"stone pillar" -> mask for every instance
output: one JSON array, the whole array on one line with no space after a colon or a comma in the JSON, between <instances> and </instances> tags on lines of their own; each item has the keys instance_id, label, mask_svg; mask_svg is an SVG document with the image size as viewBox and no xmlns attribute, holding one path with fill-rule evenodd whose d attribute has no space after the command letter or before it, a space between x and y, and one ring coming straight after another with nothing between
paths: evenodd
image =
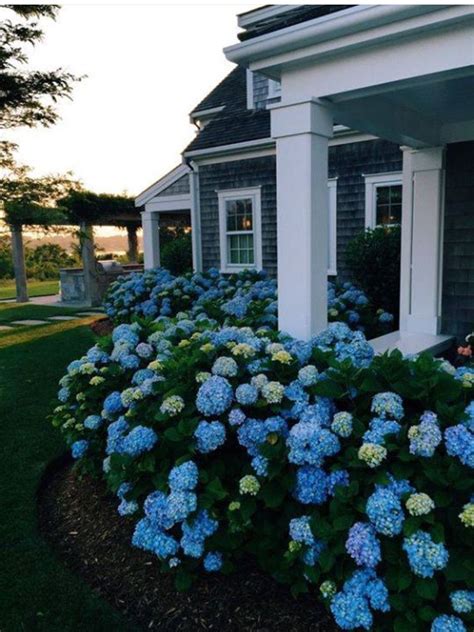
<instances>
[{"instance_id":1,"label":"stone pillar","mask_svg":"<svg viewBox=\"0 0 474 632\"><path fill-rule=\"evenodd\" d=\"M146 211L141 213L142 218L143 236L144 264L144 268L147 269L155 268L160 266L160 253L159 230L159 214Z\"/></svg>"},{"instance_id":2,"label":"stone pillar","mask_svg":"<svg viewBox=\"0 0 474 632\"><path fill-rule=\"evenodd\" d=\"M12 252L16 289L16 302L21 303L28 302L27 282L24 252L22 225L11 225L11 234Z\"/></svg>"},{"instance_id":3,"label":"stone pillar","mask_svg":"<svg viewBox=\"0 0 474 632\"><path fill-rule=\"evenodd\" d=\"M445 148L441 147L422 149L403 147L403 188L402 211L400 312L400 330L419 333L438 334L440 330L441 309L443 224L444 218Z\"/></svg>"},{"instance_id":4,"label":"stone pillar","mask_svg":"<svg viewBox=\"0 0 474 632\"><path fill-rule=\"evenodd\" d=\"M93 230L93 225L83 222L80 226L80 233L81 253L84 277L84 281L86 298L87 303L92 307L100 306L102 301L100 292L97 263L95 258L95 254Z\"/></svg>"},{"instance_id":5,"label":"stone pillar","mask_svg":"<svg viewBox=\"0 0 474 632\"><path fill-rule=\"evenodd\" d=\"M127 225L128 250L127 254L128 256L128 261L131 263L136 263L138 259L138 250L137 227L134 225Z\"/></svg>"},{"instance_id":6,"label":"stone pillar","mask_svg":"<svg viewBox=\"0 0 474 632\"><path fill-rule=\"evenodd\" d=\"M331 111L315 99L290 105L280 104L273 107L271 112L272 136L276 139L277 155L277 220L279 329L301 339L308 340L327 326L327 291L329 210L328 189L328 140L333 134L333 119Z\"/></svg>"}]
</instances>

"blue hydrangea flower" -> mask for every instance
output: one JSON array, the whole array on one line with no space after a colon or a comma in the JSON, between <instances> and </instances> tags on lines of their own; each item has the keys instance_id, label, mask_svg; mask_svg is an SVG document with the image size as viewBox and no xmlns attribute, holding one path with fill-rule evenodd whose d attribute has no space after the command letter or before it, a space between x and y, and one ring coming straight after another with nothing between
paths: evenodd
<instances>
[{"instance_id":1,"label":"blue hydrangea flower","mask_svg":"<svg viewBox=\"0 0 474 632\"><path fill-rule=\"evenodd\" d=\"M149 519L145 517L138 522L135 528L132 540L132 545L146 551L151 551L161 559L166 559L170 557L175 556L179 548L178 542L171 536L154 525Z\"/></svg>"},{"instance_id":2,"label":"blue hydrangea flower","mask_svg":"<svg viewBox=\"0 0 474 632\"><path fill-rule=\"evenodd\" d=\"M120 452L133 456L138 456L150 450L154 447L158 440L156 433L151 428L144 426L137 426L132 429L128 435L123 438L120 447Z\"/></svg>"},{"instance_id":3,"label":"blue hydrangea flower","mask_svg":"<svg viewBox=\"0 0 474 632\"><path fill-rule=\"evenodd\" d=\"M408 431L409 445L409 450L411 454L424 457L433 457L436 447L442 442L442 436L436 415L429 411L427 411L421 416L419 425L411 426Z\"/></svg>"},{"instance_id":4,"label":"blue hydrangea flower","mask_svg":"<svg viewBox=\"0 0 474 632\"><path fill-rule=\"evenodd\" d=\"M386 436L392 434L398 434L401 429L401 425L397 422L392 420L378 417L374 417L369 424L369 430L364 433L363 438L364 442L382 445L384 444Z\"/></svg>"},{"instance_id":5,"label":"blue hydrangea flower","mask_svg":"<svg viewBox=\"0 0 474 632\"><path fill-rule=\"evenodd\" d=\"M212 367L212 374L223 377L236 377L238 370L238 366L236 361L232 358L224 356L217 358Z\"/></svg>"},{"instance_id":6,"label":"blue hydrangea flower","mask_svg":"<svg viewBox=\"0 0 474 632\"><path fill-rule=\"evenodd\" d=\"M233 397L233 391L231 385L225 378L218 376L213 376L206 381L199 389L196 401L196 406L201 413L207 416L219 415L223 413L229 408L232 403Z\"/></svg>"},{"instance_id":7,"label":"blue hydrangea flower","mask_svg":"<svg viewBox=\"0 0 474 632\"><path fill-rule=\"evenodd\" d=\"M404 520L404 514L400 498L392 491L386 488L380 487L369 497L366 506L366 513L378 533L392 537L401 533Z\"/></svg>"},{"instance_id":8,"label":"blue hydrangea flower","mask_svg":"<svg viewBox=\"0 0 474 632\"><path fill-rule=\"evenodd\" d=\"M180 465L172 468L168 476L168 481L171 491L189 491L194 490L197 485L199 473L197 466L193 461L188 461Z\"/></svg>"},{"instance_id":9,"label":"blue hydrangea flower","mask_svg":"<svg viewBox=\"0 0 474 632\"><path fill-rule=\"evenodd\" d=\"M242 405L254 405L258 398L258 391L256 387L250 384L242 384L237 387L235 394L235 397L238 403Z\"/></svg>"},{"instance_id":10,"label":"blue hydrangea flower","mask_svg":"<svg viewBox=\"0 0 474 632\"><path fill-rule=\"evenodd\" d=\"M404 415L403 400L398 394L391 392L386 392L382 393L379 393L372 398L371 411L380 417L385 418L389 417L398 421L402 419Z\"/></svg>"},{"instance_id":11,"label":"blue hydrangea flower","mask_svg":"<svg viewBox=\"0 0 474 632\"><path fill-rule=\"evenodd\" d=\"M339 439L330 431L319 427L315 424L299 422L291 428L287 442L289 449L288 457L289 461L298 465L322 465L325 458L337 454L340 449Z\"/></svg>"},{"instance_id":12,"label":"blue hydrangea flower","mask_svg":"<svg viewBox=\"0 0 474 632\"><path fill-rule=\"evenodd\" d=\"M246 419L246 416L244 412L240 409L232 409L229 414L229 424L232 426L238 426L242 424L243 424Z\"/></svg>"},{"instance_id":13,"label":"blue hydrangea flower","mask_svg":"<svg viewBox=\"0 0 474 632\"><path fill-rule=\"evenodd\" d=\"M226 433L224 425L218 421L214 421L208 422L204 420L198 424L193 436L197 439L197 450L203 453L208 453L213 451L225 443Z\"/></svg>"},{"instance_id":14,"label":"blue hydrangea flower","mask_svg":"<svg viewBox=\"0 0 474 632\"><path fill-rule=\"evenodd\" d=\"M205 557L203 563L205 570L209 572L215 572L220 570L222 566L223 562L222 554L215 552L209 552Z\"/></svg>"},{"instance_id":15,"label":"blue hydrangea flower","mask_svg":"<svg viewBox=\"0 0 474 632\"><path fill-rule=\"evenodd\" d=\"M121 412L123 408L120 392L114 391L108 395L104 401L103 408L107 414L115 414Z\"/></svg>"},{"instance_id":16,"label":"blue hydrangea flower","mask_svg":"<svg viewBox=\"0 0 474 632\"><path fill-rule=\"evenodd\" d=\"M101 426L103 421L101 417L98 415L90 415L85 418L84 422L84 427L90 430L96 430Z\"/></svg>"},{"instance_id":17,"label":"blue hydrangea flower","mask_svg":"<svg viewBox=\"0 0 474 632\"><path fill-rule=\"evenodd\" d=\"M193 522L186 521L182 525L182 529L183 535L180 541L181 546L185 555L195 558L199 558L203 555L205 542L206 538L214 534L218 527L218 522L210 517L207 511L204 510L199 512Z\"/></svg>"},{"instance_id":18,"label":"blue hydrangea flower","mask_svg":"<svg viewBox=\"0 0 474 632\"><path fill-rule=\"evenodd\" d=\"M68 387L64 387L59 390L59 391L57 395L58 400L62 402L63 403L67 402L68 399L70 394L70 389L66 388Z\"/></svg>"},{"instance_id":19,"label":"blue hydrangea flower","mask_svg":"<svg viewBox=\"0 0 474 632\"><path fill-rule=\"evenodd\" d=\"M440 615L434 619L431 628L431 632L468 632L462 620L458 617L450 615Z\"/></svg>"},{"instance_id":20,"label":"blue hydrangea flower","mask_svg":"<svg viewBox=\"0 0 474 632\"><path fill-rule=\"evenodd\" d=\"M458 590L450 593L450 600L454 611L458 613L471 613L474 609L474 590Z\"/></svg>"},{"instance_id":21,"label":"blue hydrangea flower","mask_svg":"<svg viewBox=\"0 0 474 632\"><path fill-rule=\"evenodd\" d=\"M374 568L381 560L381 549L380 542L376 535L374 527L370 524L360 522L356 522L349 531L345 546L348 553L355 561L358 566L364 566L370 568Z\"/></svg>"},{"instance_id":22,"label":"blue hydrangea flower","mask_svg":"<svg viewBox=\"0 0 474 632\"><path fill-rule=\"evenodd\" d=\"M253 457L251 465L257 475L263 477L267 476L268 472L268 468L269 462L267 458L260 455Z\"/></svg>"},{"instance_id":23,"label":"blue hydrangea flower","mask_svg":"<svg viewBox=\"0 0 474 632\"><path fill-rule=\"evenodd\" d=\"M328 488L328 494L333 497L337 486L341 486L344 487L349 485L350 481L349 477L349 473L345 470L335 470L329 474L327 478Z\"/></svg>"},{"instance_id":24,"label":"blue hydrangea flower","mask_svg":"<svg viewBox=\"0 0 474 632\"><path fill-rule=\"evenodd\" d=\"M74 459L80 459L85 455L87 451L90 443L86 440L78 440L72 444L71 449L72 455Z\"/></svg>"},{"instance_id":25,"label":"blue hydrangea flower","mask_svg":"<svg viewBox=\"0 0 474 632\"><path fill-rule=\"evenodd\" d=\"M470 431L466 425L462 424L460 424L447 428L444 433L445 442L447 451L450 456L455 456L465 465L471 468L474 468L474 433Z\"/></svg>"},{"instance_id":26,"label":"blue hydrangea flower","mask_svg":"<svg viewBox=\"0 0 474 632\"><path fill-rule=\"evenodd\" d=\"M403 540L403 550L407 553L408 561L413 572L417 575L424 578L430 578L434 576L434 571L443 569L447 564L449 557L446 547L441 543L434 543L429 533L419 530Z\"/></svg>"},{"instance_id":27,"label":"blue hydrangea flower","mask_svg":"<svg viewBox=\"0 0 474 632\"><path fill-rule=\"evenodd\" d=\"M352 430L353 418L351 414L343 411L344 412L339 412L334 415L333 420L331 424L331 429L334 433L343 438L347 438L352 434Z\"/></svg>"},{"instance_id":28,"label":"blue hydrangea flower","mask_svg":"<svg viewBox=\"0 0 474 632\"><path fill-rule=\"evenodd\" d=\"M296 474L296 482L294 492L296 499L303 504L313 504L318 505L322 504L327 500L328 494L328 476L321 468L314 466L307 465L298 468Z\"/></svg>"},{"instance_id":29,"label":"blue hydrangea flower","mask_svg":"<svg viewBox=\"0 0 474 632\"><path fill-rule=\"evenodd\" d=\"M388 600L388 591L383 581L377 577L372 569L357 570L344 584L342 591L336 594L332 600L330 608L339 627L344 630L351 630L361 627L368 630L372 628L373 622L373 615L371 609L382 612L387 612L391 609Z\"/></svg>"}]
</instances>

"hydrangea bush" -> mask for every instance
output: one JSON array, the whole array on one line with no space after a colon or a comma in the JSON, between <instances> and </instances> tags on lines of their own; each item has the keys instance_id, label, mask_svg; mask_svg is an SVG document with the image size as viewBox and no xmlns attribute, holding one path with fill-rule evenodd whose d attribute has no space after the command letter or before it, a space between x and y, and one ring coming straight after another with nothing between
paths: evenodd
<instances>
[{"instance_id":1,"label":"hydrangea bush","mask_svg":"<svg viewBox=\"0 0 474 632\"><path fill-rule=\"evenodd\" d=\"M473 385L448 364L425 355L406 360L398 352L376 357L361 332L353 332L344 323L335 323L310 342L300 342L266 327L218 327L212 321L164 318L121 325L70 366L62 380L52 422L61 429L79 468L102 474L117 499L118 513L136 522L132 544L158 558L164 571L175 573L177 588L187 589L198 571L229 573L243 555L252 555L263 570L290 586L295 594L311 590L324 601L341 629L460 632L472 627L474 606L473 577L474 489L471 469L474 464L474 418Z\"/></svg>"},{"instance_id":2,"label":"hydrangea bush","mask_svg":"<svg viewBox=\"0 0 474 632\"><path fill-rule=\"evenodd\" d=\"M275 280L267 278L264 273L248 270L232 275L223 275L213 268L207 272L174 277L166 270L158 268L121 277L111 285L105 301L106 312L116 323L130 322L136 317L155 318L161 316L174 317L179 313L187 312L191 319L203 316L217 320L220 324L256 327L266 325L277 328L277 293ZM393 315L372 305L366 295L351 283L336 284L329 282L328 287L328 321L346 322L351 329L363 331L369 338L392 331L394 323Z\"/></svg>"}]
</instances>

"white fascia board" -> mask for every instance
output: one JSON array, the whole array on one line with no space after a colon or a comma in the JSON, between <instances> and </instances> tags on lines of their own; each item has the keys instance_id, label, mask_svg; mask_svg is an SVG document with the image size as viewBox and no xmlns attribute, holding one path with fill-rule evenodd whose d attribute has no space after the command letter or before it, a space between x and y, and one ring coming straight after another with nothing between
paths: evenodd
<instances>
[{"instance_id":1,"label":"white fascia board","mask_svg":"<svg viewBox=\"0 0 474 632\"><path fill-rule=\"evenodd\" d=\"M218 107L204 109L202 110L192 111L189 115L191 122L194 122L195 120L204 119L211 117L223 111L226 106L216 106Z\"/></svg>"},{"instance_id":2,"label":"white fascia board","mask_svg":"<svg viewBox=\"0 0 474 632\"><path fill-rule=\"evenodd\" d=\"M346 36L363 33L359 46L367 45L369 41L373 43L378 38L377 27L400 22L399 28L394 29L393 37L400 37L406 34L407 30L412 25L407 25L404 21L408 18L421 16L438 12L442 22L447 9L454 9L458 8L444 5L361 5L301 23L236 44L224 49L225 56L231 61L247 66L262 59L266 59L289 52L294 52L307 46L311 46L339 39ZM438 26L439 20L428 20L423 29ZM450 18L458 20L462 19L461 12L453 11L460 14ZM328 50L324 50L325 57L329 54ZM459 7L463 9L469 9L469 7Z\"/></svg>"},{"instance_id":3,"label":"white fascia board","mask_svg":"<svg viewBox=\"0 0 474 632\"><path fill-rule=\"evenodd\" d=\"M135 199L135 206L140 207L147 203L150 200L182 177L190 172L189 166L183 163L172 170L138 195Z\"/></svg>"},{"instance_id":4,"label":"white fascia board","mask_svg":"<svg viewBox=\"0 0 474 632\"><path fill-rule=\"evenodd\" d=\"M299 6L297 5L282 5L271 5L237 15L238 26L245 29L263 20L278 16L279 15Z\"/></svg>"}]
</instances>

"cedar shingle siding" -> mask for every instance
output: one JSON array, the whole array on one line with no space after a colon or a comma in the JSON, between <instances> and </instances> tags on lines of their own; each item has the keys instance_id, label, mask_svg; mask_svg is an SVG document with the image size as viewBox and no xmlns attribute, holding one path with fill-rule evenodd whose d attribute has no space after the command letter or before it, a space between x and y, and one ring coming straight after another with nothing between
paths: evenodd
<instances>
[{"instance_id":1,"label":"cedar shingle siding","mask_svg":"<svg viewBox=\"0 0 474 632\"><path fill-rule=\"evenodd\" d=\"M189 175L185 174L168 187L158 194L158 197L163 196L186 194L190 194L190 186Z\"/></svg>"},{"instance_id":2,"label":"cedar shingle siding","mask_svg":"<svg viewBox=\"0 0 474 632\"><path fill-rule=\"evenodd\" d=\"M218 209L217 190L246 188L261 185L263 267L271 276L276 276L277 268L276 223L276 173L275 156L265 157L201 166L199 170L200 180L201 229L203 262L204 269L220 266ZM338 276L346 279L348 273L344 259L344 252L348 242L359 232L364 230L365 218L365 182L362 174L400 171L402 167L402 157L398 145L381 140L333 146L329 151L329 177L338 177L337 191L338 205L337 232Z\"/></svg>"},{"instance_id":3,"label":"cedar shingle siding","mask_svg":"<svg viewBox=\"0 0 474 632\"><path fill-rule=\"evenodd\" d=\"M345 250L350 240L358 233L364 230L365 224L365 181L363 175L402 171L402 153L396 144L382 140L371 140L362 142L334 146L329 148L329 178L337 177L337 267L338 277L343 279L348 277L349 272L345 260Z\"/></svg>"},{"instance_id":4,"label":"cedar shingle siding","mask_svg":"<svg viewBox=\"0 0 474 632\"><path fill-rule=\"evenodd\" d=\"M474 141L448 145L446 160L446 189L444 239L443 299L442 308L442 332L456 336L460 340L473 330L474 326Z\"/></svg>"},{"instance_id":5,"label":"cedar shingle siding","mask_svg":"<svg viewBox=\"0 0 474 632\"><path fill-rule=\"evenodd\" d=\"M263 268L271 275L276 276L276 172L275 157L270 156L259 158L228 162L199 167L202 254L204 270L213 267L220 268L218 200L217 190L224 189L235 189L261 186L262 242Z\"/></svg>"}]
</instances>

